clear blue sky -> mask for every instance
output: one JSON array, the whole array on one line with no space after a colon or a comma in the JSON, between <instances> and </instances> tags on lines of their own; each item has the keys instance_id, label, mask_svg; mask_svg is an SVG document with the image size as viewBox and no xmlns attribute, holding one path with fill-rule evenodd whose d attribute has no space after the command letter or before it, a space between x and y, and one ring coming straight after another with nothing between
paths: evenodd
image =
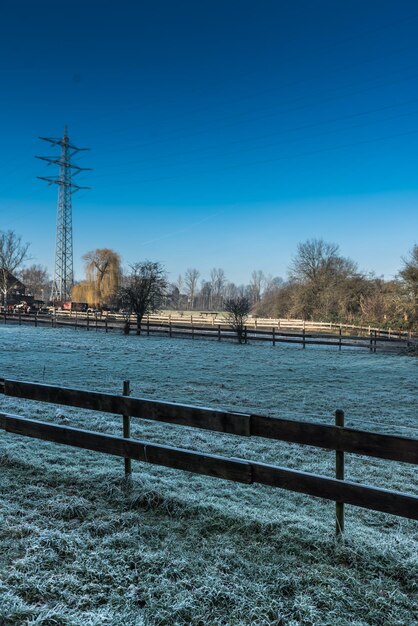
<instances>
[{"instance_id":1,"label":"clear blue sky","mask_svg":"<svg viewBox=\"0 0 418 626\"><path fill-rule=\"evenodd\" d=\"M37 136L60 136L66 123L73 143L92 148L78 159L78 164L95 168L80 177L80 184L92 185L92 191L76 193L73 199L74 254L76 278L82 278L81 254L92 248L112 247L121 253L125 265L146 258L163 262L173 280L188 267L196 267L207 277L212 266L223 267L230 280L245 282L254 268L283 277L298 242L315 236L340 244L341 252L357 261L362 269L391 278L418 237L418 4L413 1L337 1L222 0L74 1L69 4L39 0L3 0L0 24L0 116L2 152L0 158L0 229L13 229L31 243L32 261L53 267L57 190L36 179L36 175L55 174L33 155L55 153Z\"/></svg>"}]
</instances>

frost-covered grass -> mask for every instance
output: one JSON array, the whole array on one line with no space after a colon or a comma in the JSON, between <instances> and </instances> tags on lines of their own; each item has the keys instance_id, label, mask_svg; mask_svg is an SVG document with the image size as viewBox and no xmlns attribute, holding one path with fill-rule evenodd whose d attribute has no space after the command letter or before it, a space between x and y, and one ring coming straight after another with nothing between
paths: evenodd
<instances>
[{"instance_id":1,"label":"frost-covered grass","mask_svg":"<svg viewBox=\"0 0 418 626\"><path fill-rule=\"evenodd\" d=\"M135 462L131 488L123 482L123 459L0 433L0 625L23 625L232 626L239 625L270 626L341 625L410 626L418 623L415 600L418 589L417 525L411 521L347 506L345 540L337 544L334 538L333 503L258 485L245 486ZM319 348L240 346L199 341L128 337L62 330L0 327L0 376L120 392L123 379L130 378L134 395L236 409L331 423L335 408L344 408L349 426L417 436L417 362L403 357ZM265 440L238 438L133 419L133 436L210 452L256 459L332 476L334 453ZM110 432L121 433L120 417L0 397L0 409L38 418ZM415 467L347 455L347 474L350 479L417 493Z\"/></svg>"}]
</instances>

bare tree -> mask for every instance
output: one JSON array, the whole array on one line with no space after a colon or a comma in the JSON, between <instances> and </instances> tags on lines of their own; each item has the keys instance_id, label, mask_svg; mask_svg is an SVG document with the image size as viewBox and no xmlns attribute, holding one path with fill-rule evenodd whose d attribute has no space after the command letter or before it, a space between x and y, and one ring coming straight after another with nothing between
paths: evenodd
<instances>
[{"instance_id":1,"label":"bare tree","mask_svg":"<svg viewBox=\"0 0 418 626\"><path fill-rule=\"evenodd\" d=\"M415 244L408 258L403 259L403 268L400 272L401 279L406 288L407 294L409 301L409 317L411 322L414 323L418 321L418 245Z\"/></svg>"},{"instance_id":2,"label":"bare tree","mask_svg":"<svg viewBox=\"0 0 418 626\"><path fill-rule=\"evenodd\" d=\"M250 300L244 296L233 298L231 298L225 301L224 305L224 309L227 314L227 319L230 326L236 332L239 344L243 343L245 323L251 308Z\"/></svg>"},{"instance_id":3,"label":"bare tree","mask_svg":"<svg viewBox=\"0 0 418 626\"><path fill-rule=\"evenodd\" d=\"M21 270L19 276L22 282L29 291L36 299L45 300L45 297L49 298L49 293L51 286L51 280L47 268L41 265L34 264Z\"/></svg>"},{"instance_id":4,"label":"bare tree","mask_svg":"<svg viewBox=\"0 0 418 626\"><path fill-rule=\"evenodd\" d=\"M336 244L324 242L322 239L310 239L303 243L299 243L297 247L297 253L290 266L289 271L289 275L290 279L299 282L309 281L314 282L323 271L332 264L338 254L339 248Z\"/></svg>"},{"instance_id":5,"label":"bare tree","mask_svg":"<svg viewBox=\"0 0 418 626\"><path fill-rule=\"evenodd\" d=\"M185 274L185 285L187 289L187 292L189 300L189 308L193 309L196 292L197 283L200 273L197 269L193 268L188 268Z\"/></svg>"},{"instance_id":6,"label":"bare tree","mask_svg":"<svg viewBox=\"0 0 418 626\"><path fill-rule=\"evenodd\" d=\"M4 307L7 305L7 298L9 293L15 286L15 274L22 264L28 257L28 253L29 243L23 244L20 236L16 235L14 231L10 230L6 232L0 231L0 291L2 295Z\"/></svg>"},{"instance_id":7,"label":"bare tree","mask_svg":"<svg viewBox=\"0 0 418 626\"><path fill-rule=\"evenodd\" d=\"M165 296L167 287L167 282L165 269L159 262L146 261L137 263L131 266L131 272L126 278L119 291L119 303L127 315L135 314L136 318L137 334L140 335L141 331L141 323L144 315L154 312L160 308Z\"/></svg>"},{"instance_id":8,"label":"bare tree","mask_svg":"<svg viewBox=\"0 0 418 626\"><path fill-rule=\"evenodd\" d=\"M255 305L260 302L261 298L262 287L265 281L265 276L261 270L254 270L251 276L250 289L251 287L252 304Z\"/></svg>"},{"instance_id":9,"label":"bare tree","mask_svg":"<svg viewBox=\"0 0 418 626\"><path fill-rule=\"evenodd\" d=\"M184 286L184 282L183 278L181 274L180 273L175 284L176 285L178 289L180 294L181 294Z\"/></svg>"},{"instance_id":10,"label":"bare tree","mask_svg":"<svg viewBox=\"0 0 418 626\"><path fill-rule=\"evenodd\" d=\"M224 291L226 283L226 278L224 270L221 268L213 268L210 275L211 289L211 308L218 309L216 308L221 308L223 299Z\"/></svg>"},{"instance_id":11,"label":"bare tree","mask_svg":"<svg viewBox=\"0 0 418 626\"><path fill-rule=\"evenodd\" d=\"M289 276L294 288L291 292L292 301L289 313L293 315L300 315L306 319L316 318L337 321L341 316L341 305L343 298L347 301L346 292L358 292L361 275L358 271L357 265L350 259L341 256L337 245L320 240L312 239L298 245L297 253L289 269ZM351 301L348 306L353 313L353 302L350 294ZM357 310L359 310L359 302L357 297Z\"/></svg>"},{"instance_id":12,"label":"bare tree","mask_svg":"<svg viewBox=\"0 0 418 626\"><path fill-rule=\"evenodd\" d=\"M211 309L212 289L211 282L204 280L201 282L201 286L198 301L198 305L201 309L206 310Z\"/></svg>"}]
</instances>

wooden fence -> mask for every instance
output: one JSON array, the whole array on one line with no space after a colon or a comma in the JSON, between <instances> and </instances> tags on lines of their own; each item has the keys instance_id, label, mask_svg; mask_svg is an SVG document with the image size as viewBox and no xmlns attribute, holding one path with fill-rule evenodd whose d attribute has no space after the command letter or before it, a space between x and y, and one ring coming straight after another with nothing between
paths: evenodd
<instances>
[{"instance_id":1,"label":"wooden fence","mask_svg":"<svg viewBox=\"0 0 418 626\"><path fill-rule=\"evenodd\" d=\"M0 413L0 427L7 432L125 457L125 473L129 478L131 471L130 460L136 460L247 484L258 483L336 501L336 529L338 534L344 530L344 503L418 520L418 496L351 482L344 478L344 454L351 453L418 465L418 439L344 428L344 411L336 411L336 422L335 426L199 407L130 397L128 382L124 383L124 395L102 393L6 379L0 379L0 392L9 396L123 415L123 437L116 436L29 419L18 415ZM311 446L336 451L336 479L244 459L230 458L137 440L130 438L130 417L134 417L246 437L253 436Z\"/></svg>"},{"instance_id":2,"label":"wooden fence","mask_svg":"<svg viewBox=\"0 0 418 626\"><path fill-rule=\"evenodd\" d=\"M392 328L384 329L370 325L366 326L328 322L323 322L291 318L266 318L254 317L250 315L247 320L247 328L259 329L275 327L279 330L305 330L309 332L331 332L338 333L341 329L344 334L354 334L376 332L378 336L384 336L402 338L411 338L411 332L400 329ZM162 311L146 316L151 323L159 323L187 325L229 327L228 321L223 313L213 312L198 312L194 311L184 312L175 311L171 312ZM82 313L73 311L55 310L53 314L59 317L81 318L89 316L93 320L95 313ZM101 319L107 317L110 321L124 321L124 315L104 311L98 314ZM134 315L130 321L135 322Z\"/></svg>"},{"instance_id":3,"label":"wooden fence","mask_svg":"<svg viewBox=\"0 0 418 626\"><path fill-rule=\"evenodd\" d=\"M288 343L299 344L304 348L309 345L318 345L337 346L340 350L344 347L365 348L372 352L384 350L389 351L404 349L414 343L414 339L409 338L402 334L391 334L375 330L371 330L369 335L363 335L343 334L343 327L339 326L337 332L313 332L303 328L301 332L293 332L274 326L262 328L246 325L244 329L243 341L247 343L258 342L268 342L274 346L280 343ZM16 313L3 313L2 318L4 324L32 324L36 326L67 327L109 332L114 331L123 332L125 322L121 316L103 316L96 314L53 314L49 315ZM225 322L221 324L196 324L192 318L182 323L166 318L161 322L158 317L147 316L141 323L141 333L148 336L154 334L172 337L185 337L235 341L237 336L235 331ZM136 323L132 320L130 326L130 332L136 332Z\"/></svg>"}]
</instances>

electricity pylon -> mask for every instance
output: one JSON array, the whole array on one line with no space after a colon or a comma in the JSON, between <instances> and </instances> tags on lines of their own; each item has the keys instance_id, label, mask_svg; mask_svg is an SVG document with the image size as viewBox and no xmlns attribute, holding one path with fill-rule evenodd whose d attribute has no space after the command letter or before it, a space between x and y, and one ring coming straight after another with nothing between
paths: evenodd
<instances>
[{"instance_id":1,"label":"electricity pylon","mask_svg":"<svg viewBox=\"0 0 418 626\"><path fill-rule=\"evenodd\" d=\"M36 177L51 184L58 184L58 198L56 232L56 245L55 250L54 273L51 295L52 302L69 300L71 296L71 290L74 281L73 272L73 246L72 223L72 194L81 189L89 189L89 187L81 187L73 182L73 177L82 171L92 169L79 167L72 162L72 157L80 151L88 150L88 148L78 148L70 143L66 126L62 139L56 139L44 137L39 138L61 148L61 154L57 156L36 156L49 164L59 165L59 175L46 177L42 176Z\"/></svg>"}]
</instances>

